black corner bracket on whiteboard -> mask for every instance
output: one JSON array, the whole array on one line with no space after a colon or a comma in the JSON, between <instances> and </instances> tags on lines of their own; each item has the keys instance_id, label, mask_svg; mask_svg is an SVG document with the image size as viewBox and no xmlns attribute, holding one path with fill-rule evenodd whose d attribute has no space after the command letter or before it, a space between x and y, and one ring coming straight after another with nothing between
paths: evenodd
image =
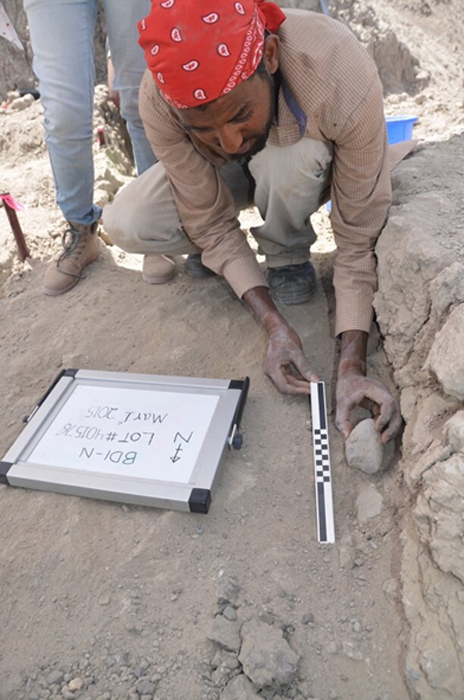
<instances>
[{"instance_id":1,"label":"black corner bracket on whiteboard","mask_svg":"<svg viewBox=\"0 0 464 700\"><path fill-rule=\"evenodd\" d=\"M189 500L189 506L190 512L196 513L207 514L209 510L211 503L211 491L208 489L193 488Z\"/></svg>"},{"instance_id":2,"label":"black corner bracket on whiteboard","mask_svg":"<svg viewBox=\"0 0 464 700\"><path fill-rule=\"evenodd\" d=\"M0 461L0 484L10 485L7 476L10 469L13 465L12 463L3 461Z\"/></svg>"}]
</instances>

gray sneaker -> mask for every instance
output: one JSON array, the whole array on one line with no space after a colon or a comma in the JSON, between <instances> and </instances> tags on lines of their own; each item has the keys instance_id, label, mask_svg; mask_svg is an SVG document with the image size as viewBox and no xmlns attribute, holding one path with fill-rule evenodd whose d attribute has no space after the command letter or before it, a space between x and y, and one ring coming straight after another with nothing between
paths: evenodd
<instances>
[{"instance_id":1,"label":"gray sneaker","mask_svg":"<svg viewBox=\"0 0 464 700\"><path fill-rule=\"evenodd\" d=\"M316 289L316 274L313 265L308 261L302 264L291 265L267 269L267 279L269 286L271 296L274 301L288 305L294 305L303 303L308 301L314 296Z\"/></svg>"}]
</instances>

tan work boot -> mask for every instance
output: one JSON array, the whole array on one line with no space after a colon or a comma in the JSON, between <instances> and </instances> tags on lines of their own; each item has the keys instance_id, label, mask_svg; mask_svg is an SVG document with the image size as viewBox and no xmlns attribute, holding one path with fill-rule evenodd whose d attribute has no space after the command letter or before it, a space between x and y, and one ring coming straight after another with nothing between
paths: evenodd
<instances>
[{"instance_id":1,"label":"tan work boot","mask_svg":"<svg viewBox=\"0 0 464 700\"><path fill-rule=\"evenodd\" d=\"M68 227L63 234L62 242L64 250L56 261L49 266L44 276L43 287L45 293L53 296L62 294L75 286L82 277L82 271L85 266L95 261L99 254L100 246L97 232L98 222L91 225L81 225L68 222Z\"/></svg>"},{"instance_id":2,"label":"tan work boot","mask_svg":"<svg viewBox=\"0 0 464 700\"><path fill-rule=\"evenodd\" d=\"M168 256L160 254L149 254L144 256L143 262L142 277L144 281L150 284L163 284L169 282L174 276L176 272L176 266L174 260Z\"/></svg>"}]
</instances>

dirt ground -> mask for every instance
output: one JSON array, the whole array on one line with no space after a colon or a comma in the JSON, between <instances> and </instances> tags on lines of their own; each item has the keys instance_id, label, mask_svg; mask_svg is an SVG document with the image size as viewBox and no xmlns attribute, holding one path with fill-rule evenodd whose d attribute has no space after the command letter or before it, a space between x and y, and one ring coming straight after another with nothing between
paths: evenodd
<instances>
[{"instance_id":1,"label":"dirt ground","mask_svg":"<svg viewBox=\"0 0 464 700\"><path fill-rule=\"evenodd\" d=\"M409 506L407 492L394 465L382 476L368 477L345 466L342 441L332 423L330 434L335 503L337 545L317 544L308 400L280 396L261 371L267 340L253 317L221 279L193 280L184 274L182 257L177 259L179 273L171 283L161 287L146 285L140 277L141 259L102 243L102 253L74 290L59 298L44 297L40 284L47 263L59 250L60 215L56 209L49 160L43 145L42 110L38 102L22 112L0 112L1 190L10 192L28 208L18 215L33 256L23 264L17 259L4 212L0 211L0 359L1 365L0 458L22 431L21 418L29 413L59 371L65 367L232 379L251 377L251 389L242 424L244 447L228 455L208 516L177 513L0 486L0 524L4 534L0 556L0 589L4 595L0 613L0 699L159 700L251 700L254 695L225 695L224 687L241 668L234 651L218 652L218 643L209 639L214 618L223 610L222 584L228 580L235 625L250 621L278 631L300 658L292 678L266 686L258 695L267 700L405 700L409 697L403 679L404 625L398 601L401 516ZM462 2L374 0L370 12L406 44L418 63L414 83L386 96L386 112L418 115L415 135L424 142L444 140L464 130L464 84L459 51L464 32ZM281 310L297 330L316 371L326 381L332 405L336 359L332 329L333 295L330 283L334 247L326 211L313 217L320 235L312 256L319 275L318 294L310 304ZM115 167L111 149L107 154L95 145L97 184L102 201L124 181L125 158ZM371 342L370 372L389 383L390 371L378 339ZM243 221L246 228L255 214L246 211ZM106 103L100 88L97 103ZM251 643L260 652L258 636Z\"/></svg>"}]
</instances>

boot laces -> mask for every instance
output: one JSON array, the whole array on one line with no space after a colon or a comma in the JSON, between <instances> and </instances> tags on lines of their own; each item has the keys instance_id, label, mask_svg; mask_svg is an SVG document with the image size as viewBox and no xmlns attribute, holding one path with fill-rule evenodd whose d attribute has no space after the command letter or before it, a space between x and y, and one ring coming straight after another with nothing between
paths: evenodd
<instances>
[{"instance_id":1,"label":"boot laces","mask_svg":"<svg viewBox=\"0 0 464 700\"><path fill-rule=\"evenodd\" d=\"M85 231L81 232L71 225L64 230L62 237L62 241L63 251L59 257L56 264L58 269L65 274L83 279L83 275L74 274L60 269L60 263L64 260L69 257L75 252L79 254L82 250L85 244Z\"/></svg>"}]
</instances>

